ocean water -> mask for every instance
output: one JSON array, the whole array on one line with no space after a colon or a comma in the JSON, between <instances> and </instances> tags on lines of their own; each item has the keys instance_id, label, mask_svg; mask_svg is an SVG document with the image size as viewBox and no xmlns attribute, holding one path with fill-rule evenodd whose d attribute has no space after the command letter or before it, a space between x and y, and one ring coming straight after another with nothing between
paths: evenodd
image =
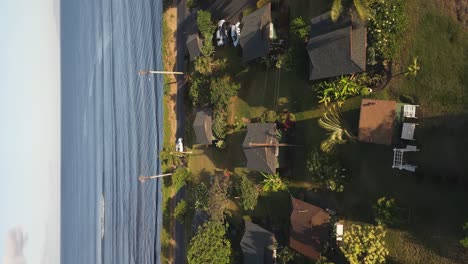
<instances>
[{"instance_id":1,"label":"ocean water","mask_svg":"<svg viewBox=\"0 0 468 264\"><path fill-rule=\"evenodd\" d=\"M162 99L163 89L161 76L138 76L139 69L161 69L161 24L162 5L160 0L61 0L61 109L62 113L61 208L61 263L71 264L112 263L159 263L161 215L161 182L154 180L142 184L138 180L139 175L153 175L160 172L159 153L162 146Z\"/></svg>"}]
</instances>

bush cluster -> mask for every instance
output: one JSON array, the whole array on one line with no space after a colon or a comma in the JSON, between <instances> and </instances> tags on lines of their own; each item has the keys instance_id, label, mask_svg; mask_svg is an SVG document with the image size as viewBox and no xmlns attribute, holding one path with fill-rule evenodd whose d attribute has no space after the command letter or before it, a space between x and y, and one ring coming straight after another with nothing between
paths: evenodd
<instances>
[{"instance_id":1,"label":"bush cluster","mask_svg":"<svg viewBox=\"0 0 468 264\"><path fill-rule=\"evenodd\" d=\"M342 192L344 191L344 185L346 181L347 177L347 171L341 165L335 157L328 154L313 150L307 162L307 169L309 173L313 180L322 185L331 191Z\"/></svg>"}]
</instances>

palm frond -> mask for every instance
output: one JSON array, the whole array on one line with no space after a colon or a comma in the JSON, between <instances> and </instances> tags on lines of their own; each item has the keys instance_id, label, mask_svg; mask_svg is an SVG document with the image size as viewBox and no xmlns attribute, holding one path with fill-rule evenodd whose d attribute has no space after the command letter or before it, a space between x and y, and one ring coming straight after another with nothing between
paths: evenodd
<instances>
[{"instance_id":1,"label":"palm frond","mask_svg":"<svg viewBox=\"0 0 468 264\"><path fill-rule=\"evenodd\" d=\"M354 6L358 14L360 19L363 21L365 21L369 19L373 19L373 11L371 7L370 8L370 4L369 0L353 0Z\"/></svg>"},{"instance_id":2,"label":"palm frond","mask_svg":"<svg viewBox=\"0 0 468 264\"><path fill-rule=\"evenodd\" d=\"M333 21L337 21L342 11L342 0L333 0L331 12L330 14Z\"/></svg>"}]
</instances>

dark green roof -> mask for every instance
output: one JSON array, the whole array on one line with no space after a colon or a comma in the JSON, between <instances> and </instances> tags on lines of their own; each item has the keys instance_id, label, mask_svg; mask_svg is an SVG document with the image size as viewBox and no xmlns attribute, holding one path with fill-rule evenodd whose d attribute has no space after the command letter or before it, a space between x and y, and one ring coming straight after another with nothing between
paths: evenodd
<instances>
[{"instance_id":1,"label":"dark green roof","mask_svg":"<svg viewBox=\"0 0 468 264\"><path fill-rule=\"evenodd\" d=\"M243 50L243 62L247 62L254 59L265 56L269 53L270 49L270 39L269 37L270 33L271 13L271 3L269 3L264 6L251 13L242 19L243 24L241 29L240 38L240 44Z\"/></svg>"},{"instance_id":2,"label":"dark green roof","mask_svg":"<svg viewBox=\"0 0 468 264\"><path fill-rule=\"evenodd\" d=\"M249 221L245 221L245 232L240 243L244 257L244 264L273 264L273 256L274 244L275 240L274 235L270 232L255 224Z\"/></svg>"},{"instance_id":3,"label":"dark green roof","mask_svg":"<svg viewBox=\"0 0 468 264\"><path fill-rule=\"evenodd\" d=\"M247 134L245 138L243 143L243 147L244 153L247 159L247 168L271 174L273 174L276 172L277 162L275 153L277 147L273 146L252 146L251 143L260 144L277 144L278 142L276 135L276 123L254 123L247 125Z\"/></svg>"},{"instance_id":4,"label":"dark green roof","mask_svg":"<svg viewBox=\"0 0 468 264\"><path fill-rule=\"evenodd\" d=\"M310 74L309 79L313 80L326 78L366 71L366 26L357 20L352 18L358 16L354 14L346 15L342 15L337 22L333 22L330 17L330 13L328 12L320 16L311 19L311 36L307 46L310 62Z\"/></svg>"}]
</instances>

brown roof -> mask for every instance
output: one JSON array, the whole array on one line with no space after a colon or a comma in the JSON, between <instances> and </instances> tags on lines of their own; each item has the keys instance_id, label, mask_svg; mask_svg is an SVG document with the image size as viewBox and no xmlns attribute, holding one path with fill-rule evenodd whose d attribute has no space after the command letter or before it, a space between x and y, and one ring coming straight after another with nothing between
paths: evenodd
<instances>
[{"instance_id":1,"label":"brown roof","mask_svg":"<svg viewBox=\"0 0 468 264\"><path fill-rule=\"evenodd\" d=\"M330 228L330 217L328 212L321 208L292 197L291 196L293 210L290 218L291 222L290 239L290 247L307 257L316 260L320 258L322 250L322 243L326 242L328 239Z\"/></svg>"},{"instance_id":2,"label":"brown roof","mask_svg":"<svg viewBox=\"0 0 468 264\"><path fill-rule=\"evenodd\" d=\"M247 161L247 168L252 169L271 174L273 174L276 172L276 168L277 162L275 153L276 151L276 146L252 146L251 143L258 144L277 144L278 142L276 136L276 123L252 123L247 125L247 134L244 140L243 144L243 148Z\"/></svg>"},{"instance_id":3,"label":"brown roof","mask_svg":"<svg viewBox=\"0 0 468 264\"><path fill-rule=\"evenodd\" d=\"M396 114L396 102L392 101L363 99L361 105L358 140L372 143L390 145L392 142L393 130Z\"/></svg>"}]
</instances>

